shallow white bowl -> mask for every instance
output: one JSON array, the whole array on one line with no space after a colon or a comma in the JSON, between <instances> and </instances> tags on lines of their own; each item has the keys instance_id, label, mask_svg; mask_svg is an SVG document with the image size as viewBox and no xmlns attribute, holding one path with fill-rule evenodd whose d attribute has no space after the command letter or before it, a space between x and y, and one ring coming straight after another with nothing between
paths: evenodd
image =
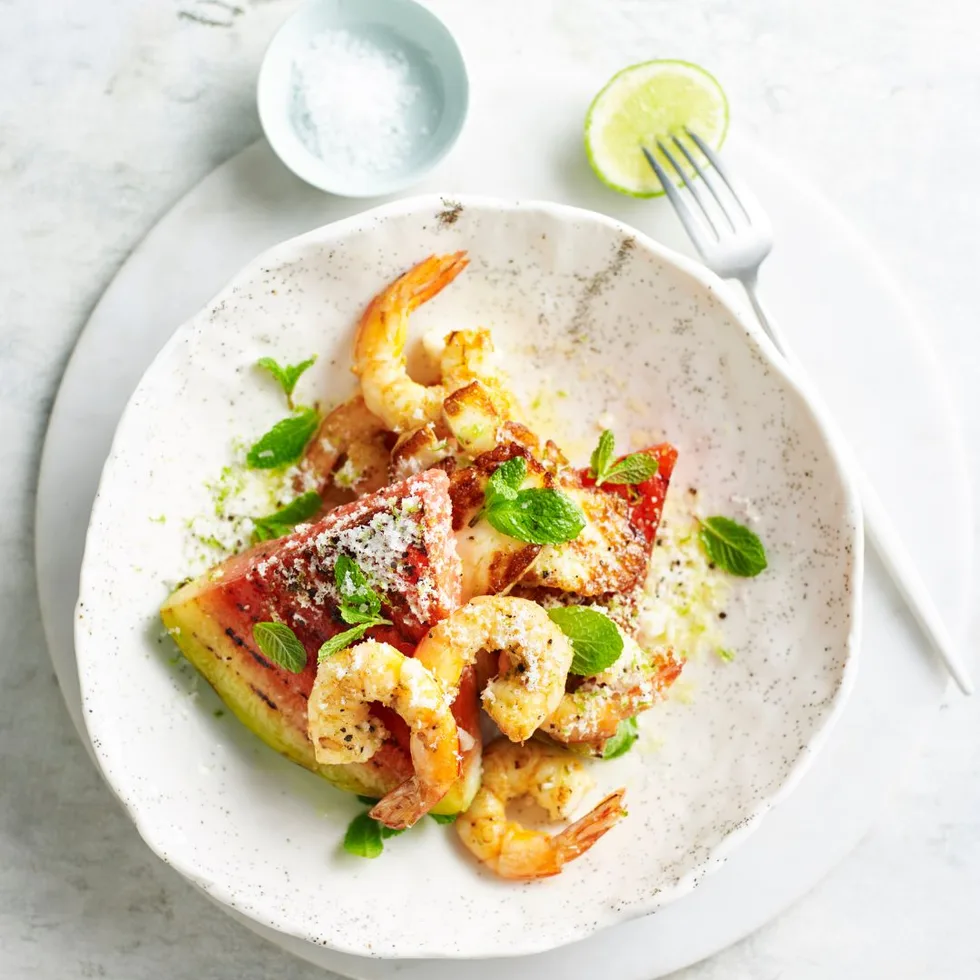
<instances>
[{"instance_id":1,"label":"shallow white bowl","mask_svg":"<svg viewBox=\"0 0 980 980\"><path fill-rule=\"evenodd\" d=\"M388 195L418 181L444 158L458 139L468 110L468 77L461 51L449 30L432 12L413 0L307 0L279 29L265 53L259 75L257 95L258 113L266 137L279 158L299 177L314 186L337 195L356 198ZM320 158L300 136L302 111L297 99L297 82L294 64L311 40L326 31L338 30L369 41L385 52L395 52L405 59L417 96L405 112L405 122L414 136L404 159L394 159L394 164L378 171L354 169L340 160ZM370 79L366 77L363 84L369 88Z\"/></svg>"},{"instance_id":2,"label":"shallow white bowl","mask_svg":"<svg viewBox=\"0 0 980 980\"><path fill-rule=\"evenodd\" d=\"M215 899L276 930L352 953L388 957L478 957L526 954L574 941L615 922L649 912L689 891L756 826L761 815L796 783L839 711L853 681L862 553L857 509L834 452L800 392L774 362L771 347L735 314L719 280L612 219L564 206L464 198L452 213L438 197L409 199L320 229L263 254L171 339L142 380L120 423L93 510L82 573L75 639L86 721L103 773L153 850ZM567 424L591 441L598 413L615 414L623 441L633 430L660 430L681 448L672 493L696 485L704 513L733 513L733 498L753 500L771 564L764 576L737 583L725 632L739 655L733 663L699 660L684 671L695 692L692 703L669 702L654 711L660 749L593 766L601 791L627 784L629 819L553 880L508 884L483 873L461 852L451 831L431 823L393 841L378 861L344 857L338 845L358 803L270 751L229 717L215 718L216 698L168 662L174 647L161 639L156 611L170 584L186 573L184 520L209 510L206 482L228 461L232 440L257 434L282 415L281 397L250 368L267 353L292 362L319 350L318 372L307 390L332 403L352 391L348 354L354 325L367 300L398 272L428 254L463 248L471 253L471 266L448 290L416 313L417 329L489 325L516 370L569 392Z\"/></svg>"}]
</instances>

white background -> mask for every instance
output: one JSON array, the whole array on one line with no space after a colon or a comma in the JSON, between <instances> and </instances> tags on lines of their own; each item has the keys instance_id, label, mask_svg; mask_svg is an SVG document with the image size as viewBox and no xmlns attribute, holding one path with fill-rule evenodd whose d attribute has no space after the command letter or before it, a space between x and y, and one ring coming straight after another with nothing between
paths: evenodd
<instances>
[{"instance_id":1,"label":"white background","mask_svg":"<svg viewBox=\"0 0 980 980\"><path fill-rule=\"evenodd\" d=\"M173 201L212 168L260 135L252 96L259 57L274 27L296 6L294 0L0 0L0 461L0 624L0 974L5 978L172 977L306 980L323 975L277 951L226 918L150 855L91 767L67 719L44 648L33 582L32 514L37 462L47 412L68 352L88 313L125 256ZM655 56L683 57L709 66L724 81L739 127L776 150L828 193L878 248L929 322L963 424L974 473L980 460L980 335L973 292L980 262L980 194L974 179L980 157L980 5L973 0L733 0L451 0L486 22L486 44L505 37L520 46L522 11L580 49L582 60L610 68ZM951 695L871 835L815 892L752 938L679 976L686 980L977 978L980 966L980 705ZM938 535L958 535L957 515L924 515Z\"/></svg>"}]
</instances>

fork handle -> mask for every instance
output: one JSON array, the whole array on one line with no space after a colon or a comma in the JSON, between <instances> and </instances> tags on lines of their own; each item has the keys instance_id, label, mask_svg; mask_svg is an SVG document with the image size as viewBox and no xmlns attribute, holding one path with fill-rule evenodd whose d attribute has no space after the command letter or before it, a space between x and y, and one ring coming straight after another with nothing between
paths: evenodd
<instances>
[{"instance_id":1,"label":"fork handle","mask_svg":"<svg viewBox=\"0 0 980 980\"><path fill-rule=\"evenodd\" d=\"M788 347L774 319L768 312L760 298L756 277L750 277L741 281L760 324L799 380L803 380L811 401L817 408L818 414L844 456L862 504L866 534L925 636L962 692L968 696L974 692L973 683L944 624L943 620L878 495L858 464L854 454L805 378L799 363Z\"/></svg>"}]
</instances>

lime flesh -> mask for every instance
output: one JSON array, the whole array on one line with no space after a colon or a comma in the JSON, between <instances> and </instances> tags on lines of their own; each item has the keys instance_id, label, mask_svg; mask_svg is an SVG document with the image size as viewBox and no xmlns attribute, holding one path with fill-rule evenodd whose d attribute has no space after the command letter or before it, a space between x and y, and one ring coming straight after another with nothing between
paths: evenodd
<instances>
[{"instance_id":1,"label":"lime flesh","mask_svg":"<svg viewBox=\"0 0 980 980\"><path fill-rule=\"evenodd\" d=\"M694 170L670 137L676 136L700 164L705 159L684 132L690 129L715 150L721 146L728 128L728 103L721 86L711 74L696 65L676 60L656 60L629 67L620 72L599 92L589 109L585 124L585 142L590 164L601 180L616 191L633 196L652 197L664 193L661 183L643 155L642 147L649 149L668 174L681 180L657 145L658 140L665 143L675 159L690 176Z\"/></svg>"}]
</instances>

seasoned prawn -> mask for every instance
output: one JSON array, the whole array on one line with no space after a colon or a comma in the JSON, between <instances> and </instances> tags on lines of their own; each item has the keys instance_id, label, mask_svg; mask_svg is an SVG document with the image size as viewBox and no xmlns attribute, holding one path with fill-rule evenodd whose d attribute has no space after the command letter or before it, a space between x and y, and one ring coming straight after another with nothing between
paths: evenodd
<instances>
[{"instance_id":1,"label":"seasoned prawn","mask_svg":"<svg viewBox=\"0 0 980 980\"><path fill-rule=\"evenodd\" d=\"M473 330L457 330L448 335L440 360L442 383L447 392L452 393L475 381L480 381L488 392L494 407L503 419L514 420L520 418L520 410L516 399L511 392L506 377L499 371L494 363L494 347L490 331L481 328Z\"/></svg>"},{"instance_id":2,"label":"seasoned prawn","mask_svg":"<svg viewBox=\"0 0 980 980\"><path fill-rule=\"evenodd\" d=\"M573 691L564 695L557 709L542 726L542 731L556 740L565 743L600 743L615 735L619 723L649 708L664 697L665 692L681 673L684 662L669 648L649 653L645 651L631 638L623 634L624 648L618 660L607 669L586 680Z\"/></svg>"},{"instance_id":3,"label":"seasoned prawn","mask_svg":"<svg viewBox=\"0 0 980 980\"><path fill-rule=\"evenodd\" d=\"M409 270L387 287L373 299L361 319L355 341L353 371L360 377L363 396L369 410L380 418L389 429L400 433L439 419L447 389L441 385L426 386L415 381L408 375L405 354L410 313L436 295L459 275L469 262L464 251L449 255L429 257Z\"/></svg>"},{"instance_id":4,"label":"seasoned prawn","mask_svg":"<svg viewBox=\"0 0 980 980\"><path fill-rule=\"evenodd\" d=\"M458 777L460 769L459 734L451 706L452 699L424 665L384 643L365 641L325 659L319 666L308 704L309 734L318 763L334 765L368 761L381 747L389 733L371 713L372 701L388 706L403 718L411 730L410 752L415 774L386 795L371 811L372 817L393 828L410 827L444 797Z\"/></svg>"},{"instance_id":5,"label":"seasoned prawn","mask_svg":"<svg viewBox=\"0 0 980 980\"><path fill-rule=\"evenodd\" d=\"M586 815L556 835L526 828L506 816L508 801L527 796L546 809L553 820L563 819L577 805L592 783L581 764L564 752L533 742L521 746L499 740L490 745L484 754L482 784L468 810L457 818L456 827L462 843L483 863L505 879L531 879L559 874L565 864L584 853L626 813L622 803L625 790L621 789L609 795Z\"/></svg>"},{"instance_id":6,"label":"seasoned prawn","mask_svg":"<svg viewBox=\"0 0 980 980\"><path fill-rule=\"evenodd\" d=\"M316 434L309 444L299 464L299 472L294 483L296 491L315 489L322 494L331 486L351 490L358 495L374 492L387 484L390 454L386 442L387 433L381 420L369 411L362 396L355 396L335 408L323 419Z\"/></svg>"},{"instance_id":7,"label":"seasoned prawn","mask_svg":"<svg viewBox=\"0 0 980 980\"><path fill-rule=\"evenodd\" d=\"M481 696L484 710L511 741L524 741L557 709L565 689L565 682L573 655L571 644L542 607L528 600L495 595L474 598L431 629L416 648L415 659L431 671L446 690L455 690L464 667L477 663L481 650L498 654L497 674L485 687Z\"/></svg>"}]
</instances>

